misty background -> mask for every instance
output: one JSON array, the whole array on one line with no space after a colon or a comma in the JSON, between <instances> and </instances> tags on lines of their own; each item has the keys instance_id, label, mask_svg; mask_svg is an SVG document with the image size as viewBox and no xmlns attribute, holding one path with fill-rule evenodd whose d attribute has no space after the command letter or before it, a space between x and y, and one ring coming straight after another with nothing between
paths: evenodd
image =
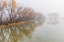
<instances>
[{"instance_id":1,"label":"misty background","mask_svg":"<svg viewBox=\"0 0 64 42\"><path fill-rule=\"evenodd\" d=\"M46 16L46 18L48 14L52 13L56 13L60 14L59 17L60 18L64 18L64 0L16 0L17 2L26 7L30 7L36 11L36 12L40 12Z\"/></svg>"}]
</instances>

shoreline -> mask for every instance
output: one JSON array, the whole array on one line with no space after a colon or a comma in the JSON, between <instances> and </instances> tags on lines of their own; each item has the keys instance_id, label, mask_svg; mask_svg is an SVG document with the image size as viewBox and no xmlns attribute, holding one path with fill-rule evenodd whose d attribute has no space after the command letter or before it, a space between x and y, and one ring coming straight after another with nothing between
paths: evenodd
<instances>
[{"instance_id":1,"label":"shoreline","mask_svg":"<svg viewBox=\"0 0 64 42\"><path fill-rule=\"evenodd\" d=\"M0 28L11 27L15 26L22 25L28 22L33 22L35 20L30 20L28 21L23 21L16 23L10 23L12 24L9 23L8 25L2 24L4 25L0 25Z\"/></svg>"}]
</instances>

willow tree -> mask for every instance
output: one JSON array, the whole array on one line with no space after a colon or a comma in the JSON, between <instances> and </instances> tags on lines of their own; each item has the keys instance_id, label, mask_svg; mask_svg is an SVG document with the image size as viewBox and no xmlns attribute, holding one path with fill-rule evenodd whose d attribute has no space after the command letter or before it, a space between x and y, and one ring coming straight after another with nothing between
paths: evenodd
<instances>
[{"instance_id":1,"label":"willow tree","mask_svg":"<svg viewBox=\"0 0 64 42\"><path fill-rule=\"evenodd\" d=\"M1 19L0 20L2 24L4 21L5 24L10 22L11 21L13 20L11 19L14 14L15 14L16 2L15 0L0 0L0 17Z\"/></svg>"},{"instance_id":2,"label":"willow tree","mask_svg":"<svg viewBox=\"0 0 64 42\"><path fill-rule=\"evenodd\" d=\"M12 2L12 8L15 8L16 6L16 1L15 0L11 0Z\"/></svg>"},{"instance_id":3,"label":"willow tree","mask_svg":"<svg viewBox=\"0 0 64 42\"><path fill-rule=\"evenodd\" d=\"M14 0L2 0L0 1L1 7L3 7L4 8L8 6L9 7L14 9L15 7L16 9L16 1Z\"/></svg>"},{"instance_id":4,"label":"willow tree","mask_svg":"<svg viewBox=\"0 0 64 42\"><path fill-rule=\"evenodd\" d=\"M37 17L37 12L36 12L32 9L28 7L24 7L21 5L19 6L16 1L17 0L0 0L0 24L6 24L10 23L19 22L23 20L27 20L34 19Z\"/></svg>"}]
</instances>

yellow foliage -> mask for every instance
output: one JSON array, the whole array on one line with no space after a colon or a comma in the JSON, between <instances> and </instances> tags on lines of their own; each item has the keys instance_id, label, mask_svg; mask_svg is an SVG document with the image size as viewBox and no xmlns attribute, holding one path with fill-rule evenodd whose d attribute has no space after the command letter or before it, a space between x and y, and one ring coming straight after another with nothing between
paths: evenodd
<instances>
[{"instance_id":1,"label":"yellow foliage","mask_svg":"<svg viewBox=\"0 0 64 42\"><path fill-rule=\"evenodd\" d=\"M15 0L11 0L12 2L12 8L15 8L16 6L16 1Z\"/></svg>"},{"instance_id":2,"label":"yellow foliage","mask_svg":"<svg viewBox=\"0 0 64 42\"><path fill-rule=\"evenodd\" d=\"M2 7L5 7L7 5L6 1L3 1L2 3Z\"/></svg>"}]
</instances>

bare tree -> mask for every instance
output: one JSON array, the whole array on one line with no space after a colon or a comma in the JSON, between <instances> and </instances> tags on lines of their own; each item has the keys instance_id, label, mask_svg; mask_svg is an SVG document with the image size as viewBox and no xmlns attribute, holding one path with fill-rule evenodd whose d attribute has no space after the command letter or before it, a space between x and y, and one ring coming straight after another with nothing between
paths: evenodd
<instances>
[{"instance_id":1,"label":"bare tree","mask_svg":"<svg viewBox=\"0 0 64 42\"><path fill-rule=\"evenodd\" d=\"M17 5L17 4L15 0L0 0L0 24L5 24L18 22L28 20L34 19L37 18L35 17L39 15L37 15L38 13L34 11L34 10L29 7L25 7Z\"/></svg>"}]
</instances>

